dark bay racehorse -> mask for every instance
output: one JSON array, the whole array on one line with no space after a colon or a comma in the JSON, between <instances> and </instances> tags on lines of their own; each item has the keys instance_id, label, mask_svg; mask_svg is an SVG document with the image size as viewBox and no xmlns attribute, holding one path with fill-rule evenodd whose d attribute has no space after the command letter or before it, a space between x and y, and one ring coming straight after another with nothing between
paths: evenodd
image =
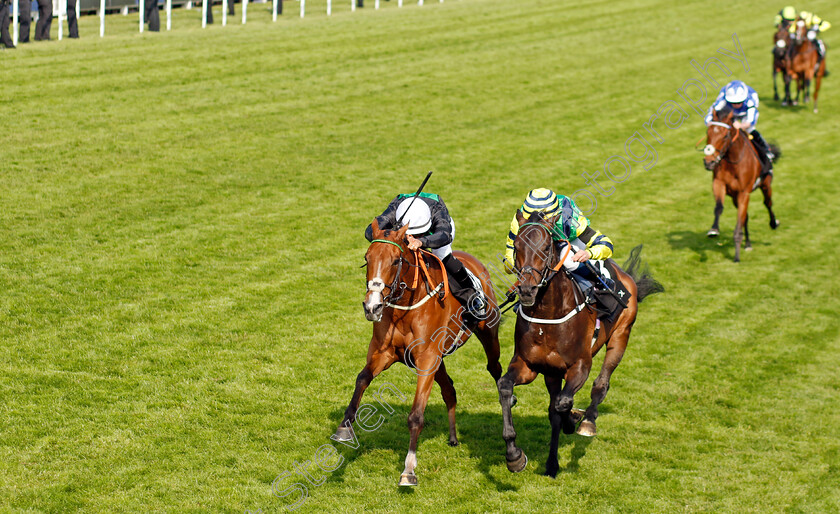
<instances>
[{"instance_id":1,"label":"dark bay racehorse","mask_svg":"<svg viewBox=\"0 0 840 514\"><path fill-rule=\"evenodd\" d=\"M756 149L746 133L733 127L734 113L728 105L713 114L713 120L708 124L704 161L704 166L713 173L713 193L715 198L714 223L707 233L708 237L716 237L720 234L719 227L719 219L723 209L724 196L729 195L738 211L736 226L734 232L735 254L734 261L739 263L741 244L745 239L745 250L752 250L748 229L748 207L750 195L761 173L762 165ZM764 197L764 204L769 212L771 229L777 228L780 223L776 218L772 209L772 174L767 174L759 184ZM779 149L771 145L776 159L781 153Z\"/></svg>"},{"instance_id":2,"label":"dark bay racehorse","mask_svg":"<svg viewBox=\"0 0 840 514\"><path fill-rule=\"evenodd\" d=\"M408 419L410 442L404 470L400 478L400 485L411 486L418 484L415 472L418 439L424 425L424 413L434 381L439 384L448 413L449 423L449 445L458 445L455 423L456 392L442 359L464 343L472 332L461 323L462 304L449 293L442 264L429 252L408 250L404 239L408 226L395 231L381 231L375 219L372 225L373 240L365 256L367 271L367 290L363 304L365 317L373 323L373 334L368 348L366 364L357 377L354 392L341 424L332 438L338 441L353 440L352 424L355 420L363 393L375 377L399 360L414 369L418 376L415 397ZM499 311L489 274L484 266L475 257L457 250L454 254L480 280L487 300L488 317L471 327L483 345L488 361L487 368L495 382L501 377L500 353L498 337Z\"/></svg>"},{"instance_id":3,"label":"dark bay racehorse","mask_svg":"<svg viewBox=\"0 0 840 514\"><path fill-rule=\"evenodd\" d=\"M774 98L776 101L780 100L777 88L777 73L781 73L783 78L785 95L781 105L786 106L791 103L790 85L791 79L791 52L792 48L791 41L791 36L788 28L782 23L774 35L773 60L773 71L772 71L774 90Z\"/></svg>"},{"instance_id":4,"label":"dark bay racehorse","mask_svg":"<svg viewBox=\"0 0 840 514\"><path fill-rule=\"evenodd\" d=\"M539 373L543 374L550 397L549 418L552 431L546 473L554 478L558 470L557 453L560 429L567 434L574 432L576 420L572 411L574 394L583 386L589 374L593 357L601 347L607 346L602 370L592 386L590 406L585 411L578 434L595 436L595 420L598 414L598 405L605 399L613 372L623 356L637 312L637 304L648 295L664 289L648 274L638 272L640 246L633 250L627 265L629 273L622 271L614 261L608 259L608 266L614 279L621 282L632 295L627 301L627 307L614 321L603 324L598 335L594 340L597 314L585 304L572 281L560 268L564 259L569 258L552 239L551 232L557 217L545 219L536 212L528 223L517 214L521 229L515 241L515 259L519 280L518 292L521 305L515 328L515 351L506 373L498 382L499 397L503 415L503 436L506 443L507 468L513 472L522 471L527 463L527 457L516 445L511 413L513 386L531 383Z\"/></svg>"},{"instance_id":5,"label":"dark bay racehorse","mask_svg":"<svg viewBox=\"0 0 840 514\"><path fill-rule=\"evenodd\" d=\"M808 38L808 28L803 20L797 20L795 35L793 39L793 44L790 71L792 76L797 82L797 96L793 104L797 105L801 95L804 91L803 102L808 104L811 80L816 76L816 81L814 91L814 112L817 113L817 101L822 78L825 72L826 61L824 57L817 70L818 55L816 44Z\"/></svg>"}]
</instances>

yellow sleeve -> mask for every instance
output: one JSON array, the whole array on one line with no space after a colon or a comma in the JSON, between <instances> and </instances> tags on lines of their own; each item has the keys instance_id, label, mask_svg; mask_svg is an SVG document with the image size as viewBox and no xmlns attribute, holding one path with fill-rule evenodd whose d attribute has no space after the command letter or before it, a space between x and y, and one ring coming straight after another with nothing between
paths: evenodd
<instances>
[{"instance_id":1,"label":"yellow sleeve","mask_svg":"<svg viewBox=\"0 0 840 514\"><path fill-rule=\"evenodd\" d=\"M594 235L587 244L587 249L591 255L591 258L597 260L605 260L611 257L613 253L613 244L609 237L602 234L597 230Z\"/></svg>"},{"instance_id":2,"label":"yellow sleeve","mask_svg":"<svg viewBox=\"0 0 840 514\"><path fill-rule=\"evenodd\" d=\"M831 26L830 22L826 20L822 20L822 21L819 26L818 30L821 32L828 30Z\"/></svg>"},{"instance_id":3,"label":"yellow sleeve","mask_svg":"<svg viewBox=\"0 0 840 514\"><path fill-rule=\"evenodd\" d=\"M514 241L520 228L517 219L516 212L511 221L508 237L507 235L504 263L505 271L509 274L513 274L515 265L514 258Z\"/></svg>"},{"instance_id":4,"label":"yellow sleeve","mask_svg":"<svg viewBox=\"0 0 840 514\"><path fill-rule=\"evenodd\" d=\"M781 24L782 18L783 17L779 14L776 14L774 21L774 26L777 27Z\"/></svg>"}]
</instances>

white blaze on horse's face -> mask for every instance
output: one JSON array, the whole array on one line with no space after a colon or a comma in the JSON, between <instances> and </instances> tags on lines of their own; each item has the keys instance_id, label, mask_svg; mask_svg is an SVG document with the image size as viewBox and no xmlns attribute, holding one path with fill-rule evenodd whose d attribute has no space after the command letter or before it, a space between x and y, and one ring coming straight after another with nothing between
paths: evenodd
<instances>
[{"instance_id":1,"label":"white blaze on horse's face","mask_svg":"<svg viewBox=\"0 0 840 514\"><path fill-rule=\"evenodd\" d=\"M367 287L368 294L365 303L368 310L371 310L383 301L382 293L385 287L385 285L381 278L376 277L368 282Z\"/></svg>"}]
</instances>

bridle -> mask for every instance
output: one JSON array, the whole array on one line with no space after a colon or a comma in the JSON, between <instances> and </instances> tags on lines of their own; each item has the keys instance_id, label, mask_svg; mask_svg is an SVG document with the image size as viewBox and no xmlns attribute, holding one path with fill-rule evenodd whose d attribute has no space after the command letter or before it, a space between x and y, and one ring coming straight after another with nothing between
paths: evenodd
<instances>
[{"instance_id":1,"label":"bridle","mask_svg":"<svg viewBox=\"0 0 840 514\"><path fill-rule=\"evenodd\" d=\"M715 146L710 143L705 146L702 150L705 156L710 156L717 152L718 154L713 161L714 165L713 169L717 167L720 162L726 155L731 146L738 137L740 130L734 128L734 126L718 121L712 121L707 124L711 126L719 126L727 129L727 133L725 139L725 146L719 150ZM741 159L733 162L727 158L726 160L731 164L737 164ZM735 132L735 137L732 136L733 129Z\"/></svg>"},{"instance_id":2,"label":"bridle","mask_svg":"<svg viewBox=\"0 0 840 514\"><path fill-rule=\"evenodd\" d=\"M403 263L411 264L404 259L402 246L398 243L393 241L382 239L375 239L371 241L371 246L375 243L385 243L393 245L400 249L400 254L395 277L391 284L385 286L389 291L387 295L383 297L383 302L387 304L390 303L392 304L398 302L402 297L407 287L406 283L401 281L401 275ZM398 291L399 294L395 296Z\"/></svg>"}]
</instances>

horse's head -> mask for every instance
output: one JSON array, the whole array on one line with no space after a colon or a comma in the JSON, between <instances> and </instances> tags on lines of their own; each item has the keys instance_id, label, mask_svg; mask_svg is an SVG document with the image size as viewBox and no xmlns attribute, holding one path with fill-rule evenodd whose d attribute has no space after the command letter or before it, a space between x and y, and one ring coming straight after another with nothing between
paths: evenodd
<instances>
[{"instance_id":1,"label":"horse's head","mask_svg":"<svg viewBox=\"0 0 840 514\"><path fill-rule=\"evenodd\" d=\"M778 59L784 59L785 56L789 51L791 44L791 35L787 25L782 24L774 35L774 43L773 54Z\"/></svg>"},{"instance_id":2,"label":"horse's head","mask_svg":"<svg viewBox=\"0 0 840 514\"><path fill-rule=\"evenodd\" d=\"M795 23L795 31L793 37L797 45L801 45L807 41L813 41L816 37L816 32L810 29L804 20L800 18L798 18Z\"/></svg>"},{"instance_id":3,"label":"horse's head","mask_svg":"<svg viewBox=\"0 0 840 514\"><path fill-rule=\"evenodd\" d=\"M547 283L555 253L555 248L552 233L557 216L546 218L539 212L534 212L527 221L519 211L516 218L521 228L514 242L515 262L517 274L519 280L518 293L521 304L526 307L534 305L539 288Z\"/></svg>"},{"instance_id":4,"label":"horse's head","mask_svg":"<svg viewBox=\"0 0 840 514\"><path fill-rule=\"evenodd\" d=\"M400 284L400 276L404 262L403 253L405 246L405 236L408 229L408 224L397 231L387 230L380 230L377 220L373 219L372 232L373 239L365 255L367 271L367 289L363 305L366 319L375 322L380 321L387 302L398 298L401 292Z\"/></svg>"},{"instance_id":5,"label":"horse's head","mask_svg":"<svg viewBox=\"0 0 840 514\"><path fill-rule=\"evenodd\" d=\"M708 123L707 130L707 143L703 150L704 154L704 165L707 170L712 171L716 168L729 149L738 132L733 126L734 117L734 113L732 109L729 105L725 105L722 109L714 112L712 120Z\"/></svg>"}]
</instances>

